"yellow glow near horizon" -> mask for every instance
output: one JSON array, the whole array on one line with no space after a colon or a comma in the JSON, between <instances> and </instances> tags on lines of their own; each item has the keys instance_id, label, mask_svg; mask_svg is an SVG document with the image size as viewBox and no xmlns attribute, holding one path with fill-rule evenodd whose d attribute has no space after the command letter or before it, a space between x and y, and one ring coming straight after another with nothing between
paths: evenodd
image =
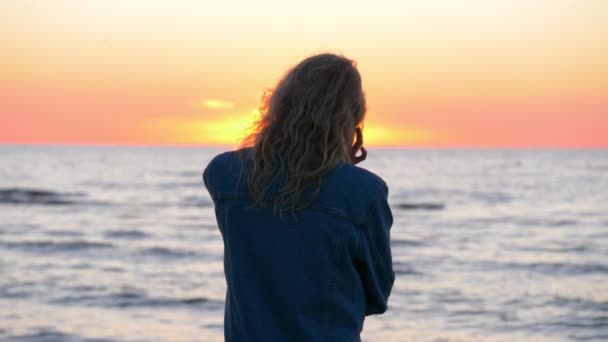
<instances>
[{"instance_id":1,"label":"yellow glow near horizon","mask_svg":"<svg viewBox=\"0 0 608 342\"><path fill-rule=\"evenodd\" d=\"M159 118L148 121L142 128L157 137L169 141L178 141L190 144L198 144L203 143L217 145L236 146L252 126L254 120L258 118L260 113L256 110L252 110L249 115L231 115L224 119L211 121L193 118ZM363 133L364 146L381 146L418 145L431 142L436 138L436 134L429 130L407 127L387 127L364 123Z\"/></svg>"},{"instance_id":2,"label":"yellow glow near horizon","mask_svg":"<svg viewBox=\"0 0 608 342\"><path fill-rule=\"evenodd\" d=\"M175 118L161 118L151 120L144 125L144 129L160 139L168 142L175 141L190 144L202 144L236 146L238 140L242 137L252 121L251 116L242 116L234 118L211 121L199 119Z\"/></svg>"}]
</instances>

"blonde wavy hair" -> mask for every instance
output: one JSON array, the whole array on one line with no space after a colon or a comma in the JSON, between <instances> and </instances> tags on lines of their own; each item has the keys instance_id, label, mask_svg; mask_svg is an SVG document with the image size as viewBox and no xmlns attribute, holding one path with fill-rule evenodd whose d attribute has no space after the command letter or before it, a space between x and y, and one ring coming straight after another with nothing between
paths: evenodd
<instances>
[{"instance_id":1,"label":"blonde wavy hair","mask_svg":"<svg viewBox=\"0 0 608 342\"><path fill-rule=\"evenodd\" d=\"M293 212L303 209L312 204L319 192L323 176L342 162L352 162L352 147L357 127L361 128L366 111L366 104L360 75L354 61L336 54L325 53L306 58L287 72L278 82L273 90L267 90L262 97L259 106L259 116L239 144L241 153L250 146L249 162L252 168L247 178L247 186L255 205L266 207L265 195L275 180L281 180L283 185L274 196L274 213L285 211L289 209ZM304 204L300 203L301 194L312 184L317 184L309 203Z\"/></svg>"}]
</instances>

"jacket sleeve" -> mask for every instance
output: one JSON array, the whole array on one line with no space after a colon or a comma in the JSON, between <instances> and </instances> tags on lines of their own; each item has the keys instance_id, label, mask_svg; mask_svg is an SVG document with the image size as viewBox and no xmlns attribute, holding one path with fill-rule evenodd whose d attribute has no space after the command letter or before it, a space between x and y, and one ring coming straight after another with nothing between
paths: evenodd
<instances>
[{"instance_id":1,"label":"jacket sleeve","mask_svg":"<svg viewBox=\"0 0 608 342\"><path fill-rule=\"evenodd\" d=\"M209 177L209 165L211 164L208 164L205 168L202 174L202 179L206 189L209 193L212 198L213 196L213 194L211 192Z\"/></svg>"},{"instance_id":2,"label":"jacket sleeve","mask_svg":"<svg viewBox=\"0 0 608 342\"><path fill-rule=\"evenodd\" d=\"M202 179L205 186L211 198L214 208L216 219L217 225L221 232L224 228L223 223L223 219L222 212L223 214L221 203L216 196L212 188L213 179L211 179L212 169L212 160L205 168L202 174Z\"/></svg>"},{"instance_id":3,"label":"jacket sleeve","mask_svg":"<svg viewBox=\"0 0 608 342\"><path fill-rule=\"evenodd\" d=\"M384 313L387 309L388 298L391 292L395 278L392 261L390 242L390 231L393 221L393 217L388 202L388 188L384 182L382 188L378 191L367 212L359 231L360 235L356 266L361 279L365 296L365 315L379 314Z\"/></svg>"},{"instance_id":4,"label":"jacket sleeve","mask_svg":"<svg viewBox=\"0 0 608 342\"><path fill-rule=\"evenodd\" d=\"M218 182L216 174L218 173L217 168L217 164L218 156L215 156L206 166L202 174L203 184L204 182L205 187L214 203L215 203L216 199L214 185Z\"/></svg>"}]
</instances>

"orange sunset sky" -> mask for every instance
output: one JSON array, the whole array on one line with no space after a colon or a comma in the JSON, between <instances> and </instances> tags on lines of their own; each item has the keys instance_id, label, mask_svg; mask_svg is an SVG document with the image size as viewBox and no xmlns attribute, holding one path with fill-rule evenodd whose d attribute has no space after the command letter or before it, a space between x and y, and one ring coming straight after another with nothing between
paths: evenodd
<instances>
[{"instance_id":1,"label":"orange sunset sky","mask_svg":"<svg viewBox=\"0 0 608 342\"><path fill-rule=\"evenodd\" d=\"M179 144L232 145L252 117L263 88L271 88L288 68L311 54L322 52L340 53L357 61L369 105L364 133L366 146L477 147L608 147L608 0L532 0L318 1L254 1L56 0L50 1L2 0L0 8L0 143L103 144Z\"/></svg>"}]
</instances>

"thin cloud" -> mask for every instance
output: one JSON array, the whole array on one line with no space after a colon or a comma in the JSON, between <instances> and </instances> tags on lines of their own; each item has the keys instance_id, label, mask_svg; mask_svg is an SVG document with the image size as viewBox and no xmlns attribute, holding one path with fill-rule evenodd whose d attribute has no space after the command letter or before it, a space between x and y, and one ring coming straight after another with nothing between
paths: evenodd
<instances>
[{"instance_id":1,"label":"thin cloud","mask_svg":"<svg viewBox=\"0 0 608 342\"><path fill-rule=\"evenodd\" d=\"M204 99L202 100L193 102L192 105L193 107L202 108L200 107L205 108L213 110L224 110L233 109L236 107L234 103L230 101L225 100L213 99Z\"/></svg>"}]
</instances>

